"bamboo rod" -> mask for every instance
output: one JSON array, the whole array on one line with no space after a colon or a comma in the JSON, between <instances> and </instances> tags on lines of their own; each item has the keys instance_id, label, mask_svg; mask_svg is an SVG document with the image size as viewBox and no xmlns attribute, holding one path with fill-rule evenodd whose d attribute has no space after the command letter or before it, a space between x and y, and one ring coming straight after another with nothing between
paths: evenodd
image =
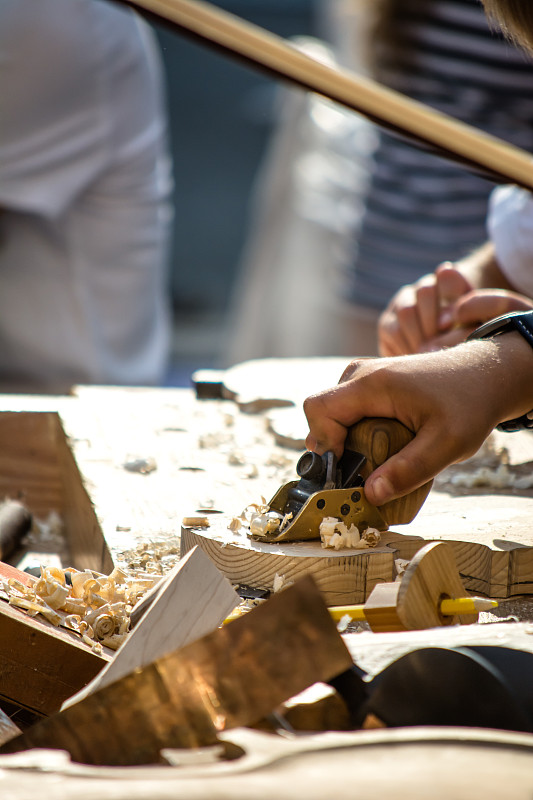
<instances>
[{"instance_id":1,"label":"bamboo rod","mask_svg":"<svg viewBox=\"0 0 533 800\"><path fill-rule=\"evenodd\" d=\"M316 61L278 36L200 0L126 0L126 4L142 9L200 38L296 84L326 97L364 115L378 123L414 138L417 142L433 146L471 167L479 169L498 181L514 183L533 190L533 157L525 151L381 85L371 79Z\"/></svg>"}]
</instances>

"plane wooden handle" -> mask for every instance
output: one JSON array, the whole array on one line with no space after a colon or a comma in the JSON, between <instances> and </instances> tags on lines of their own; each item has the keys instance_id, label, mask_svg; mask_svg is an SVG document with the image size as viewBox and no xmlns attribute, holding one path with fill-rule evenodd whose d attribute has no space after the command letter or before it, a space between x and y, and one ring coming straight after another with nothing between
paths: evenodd
<instances>
[{"instance_id":1,"label":"plane wooden handle","mask_svg":"<svg viewBox=\"0 0 533 800\"><path fill-rule=\"evenodd\" d=\"M345 447L363 453L367 460L360 473L366 478L377 467L383 463L391 456L398 452L413 439L414 435L407 427L397 420L385 418L367 418L362 420L349 430ZM409 494L378 507L387 524L405 524L414 519L424 502L432 486L432 480Z\"/></svg>"}]
</instances>

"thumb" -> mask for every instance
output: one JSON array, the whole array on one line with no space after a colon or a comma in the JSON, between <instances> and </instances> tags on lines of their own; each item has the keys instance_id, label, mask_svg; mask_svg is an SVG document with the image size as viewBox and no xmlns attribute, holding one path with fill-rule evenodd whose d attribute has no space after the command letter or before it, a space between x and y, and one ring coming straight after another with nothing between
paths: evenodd
<instances>
[{"instance_id":1,"label":"thumb","mask_svg":"<svg viewBox=\"0 0 533 800\"><path fill-rule=\"evenodd\" d=\"M484 322L511 311L520 310L530 310L532 305L529 299L515 293L503 290L493 289L484 289L469 293L458 301L454 310L454 316L457 324L463 327L479 325Z\"/></svg>"},{"instance_id":2,"label":"thumb","mask_svg":"<svg viewBox=\"0 0 533 800\"><path fill-rule=\"evenodd\" d=\"M402 496L410 493L430 480L447 466L455 461L459 455L443 442L442 434L433 433L429 428L422 428L408 444L372 472L365 482L365 494L370 503L378 506Z\"/></svg>"}]
</instances>

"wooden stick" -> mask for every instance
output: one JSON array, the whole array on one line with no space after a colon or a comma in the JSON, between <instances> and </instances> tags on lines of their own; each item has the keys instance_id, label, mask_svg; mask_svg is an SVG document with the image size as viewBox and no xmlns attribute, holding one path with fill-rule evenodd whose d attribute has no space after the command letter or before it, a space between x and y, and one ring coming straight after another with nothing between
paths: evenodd
<instances>
[{"instance_id":1,"label":"wooden stick","mask_svg":"<svg viewBox=\"0 0 533 800\"><path fill-rule=\"evenodd\" d=\"M278 36L200 0L125 0L126 4L136 7L165 20L175 26L263 68L304 88L322 95L366 116L375 122L414 138L417 142L436 147L472 168L480 169L493 179L517 184L533 190L533 160L530 154L514 146L432 109L368 78L316 61Z\"/></svg>"}]
</instances>

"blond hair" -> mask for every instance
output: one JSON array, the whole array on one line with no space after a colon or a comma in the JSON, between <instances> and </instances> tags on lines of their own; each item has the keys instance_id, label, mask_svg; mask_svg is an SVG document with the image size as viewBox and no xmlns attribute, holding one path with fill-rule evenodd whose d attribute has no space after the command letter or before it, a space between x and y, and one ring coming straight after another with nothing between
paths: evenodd
<instances>
[{"instance_id":1,"label":"blond hair","mask_svg":"<svg viewBox=\"0 0 533 800\"><path fill-rule=\"evenodd\" d=\"M533 54L533 6L529 0L482 0L486 14L490 21L495 22L509 39L522 46Z\"/></svg>"}]
</instances>

